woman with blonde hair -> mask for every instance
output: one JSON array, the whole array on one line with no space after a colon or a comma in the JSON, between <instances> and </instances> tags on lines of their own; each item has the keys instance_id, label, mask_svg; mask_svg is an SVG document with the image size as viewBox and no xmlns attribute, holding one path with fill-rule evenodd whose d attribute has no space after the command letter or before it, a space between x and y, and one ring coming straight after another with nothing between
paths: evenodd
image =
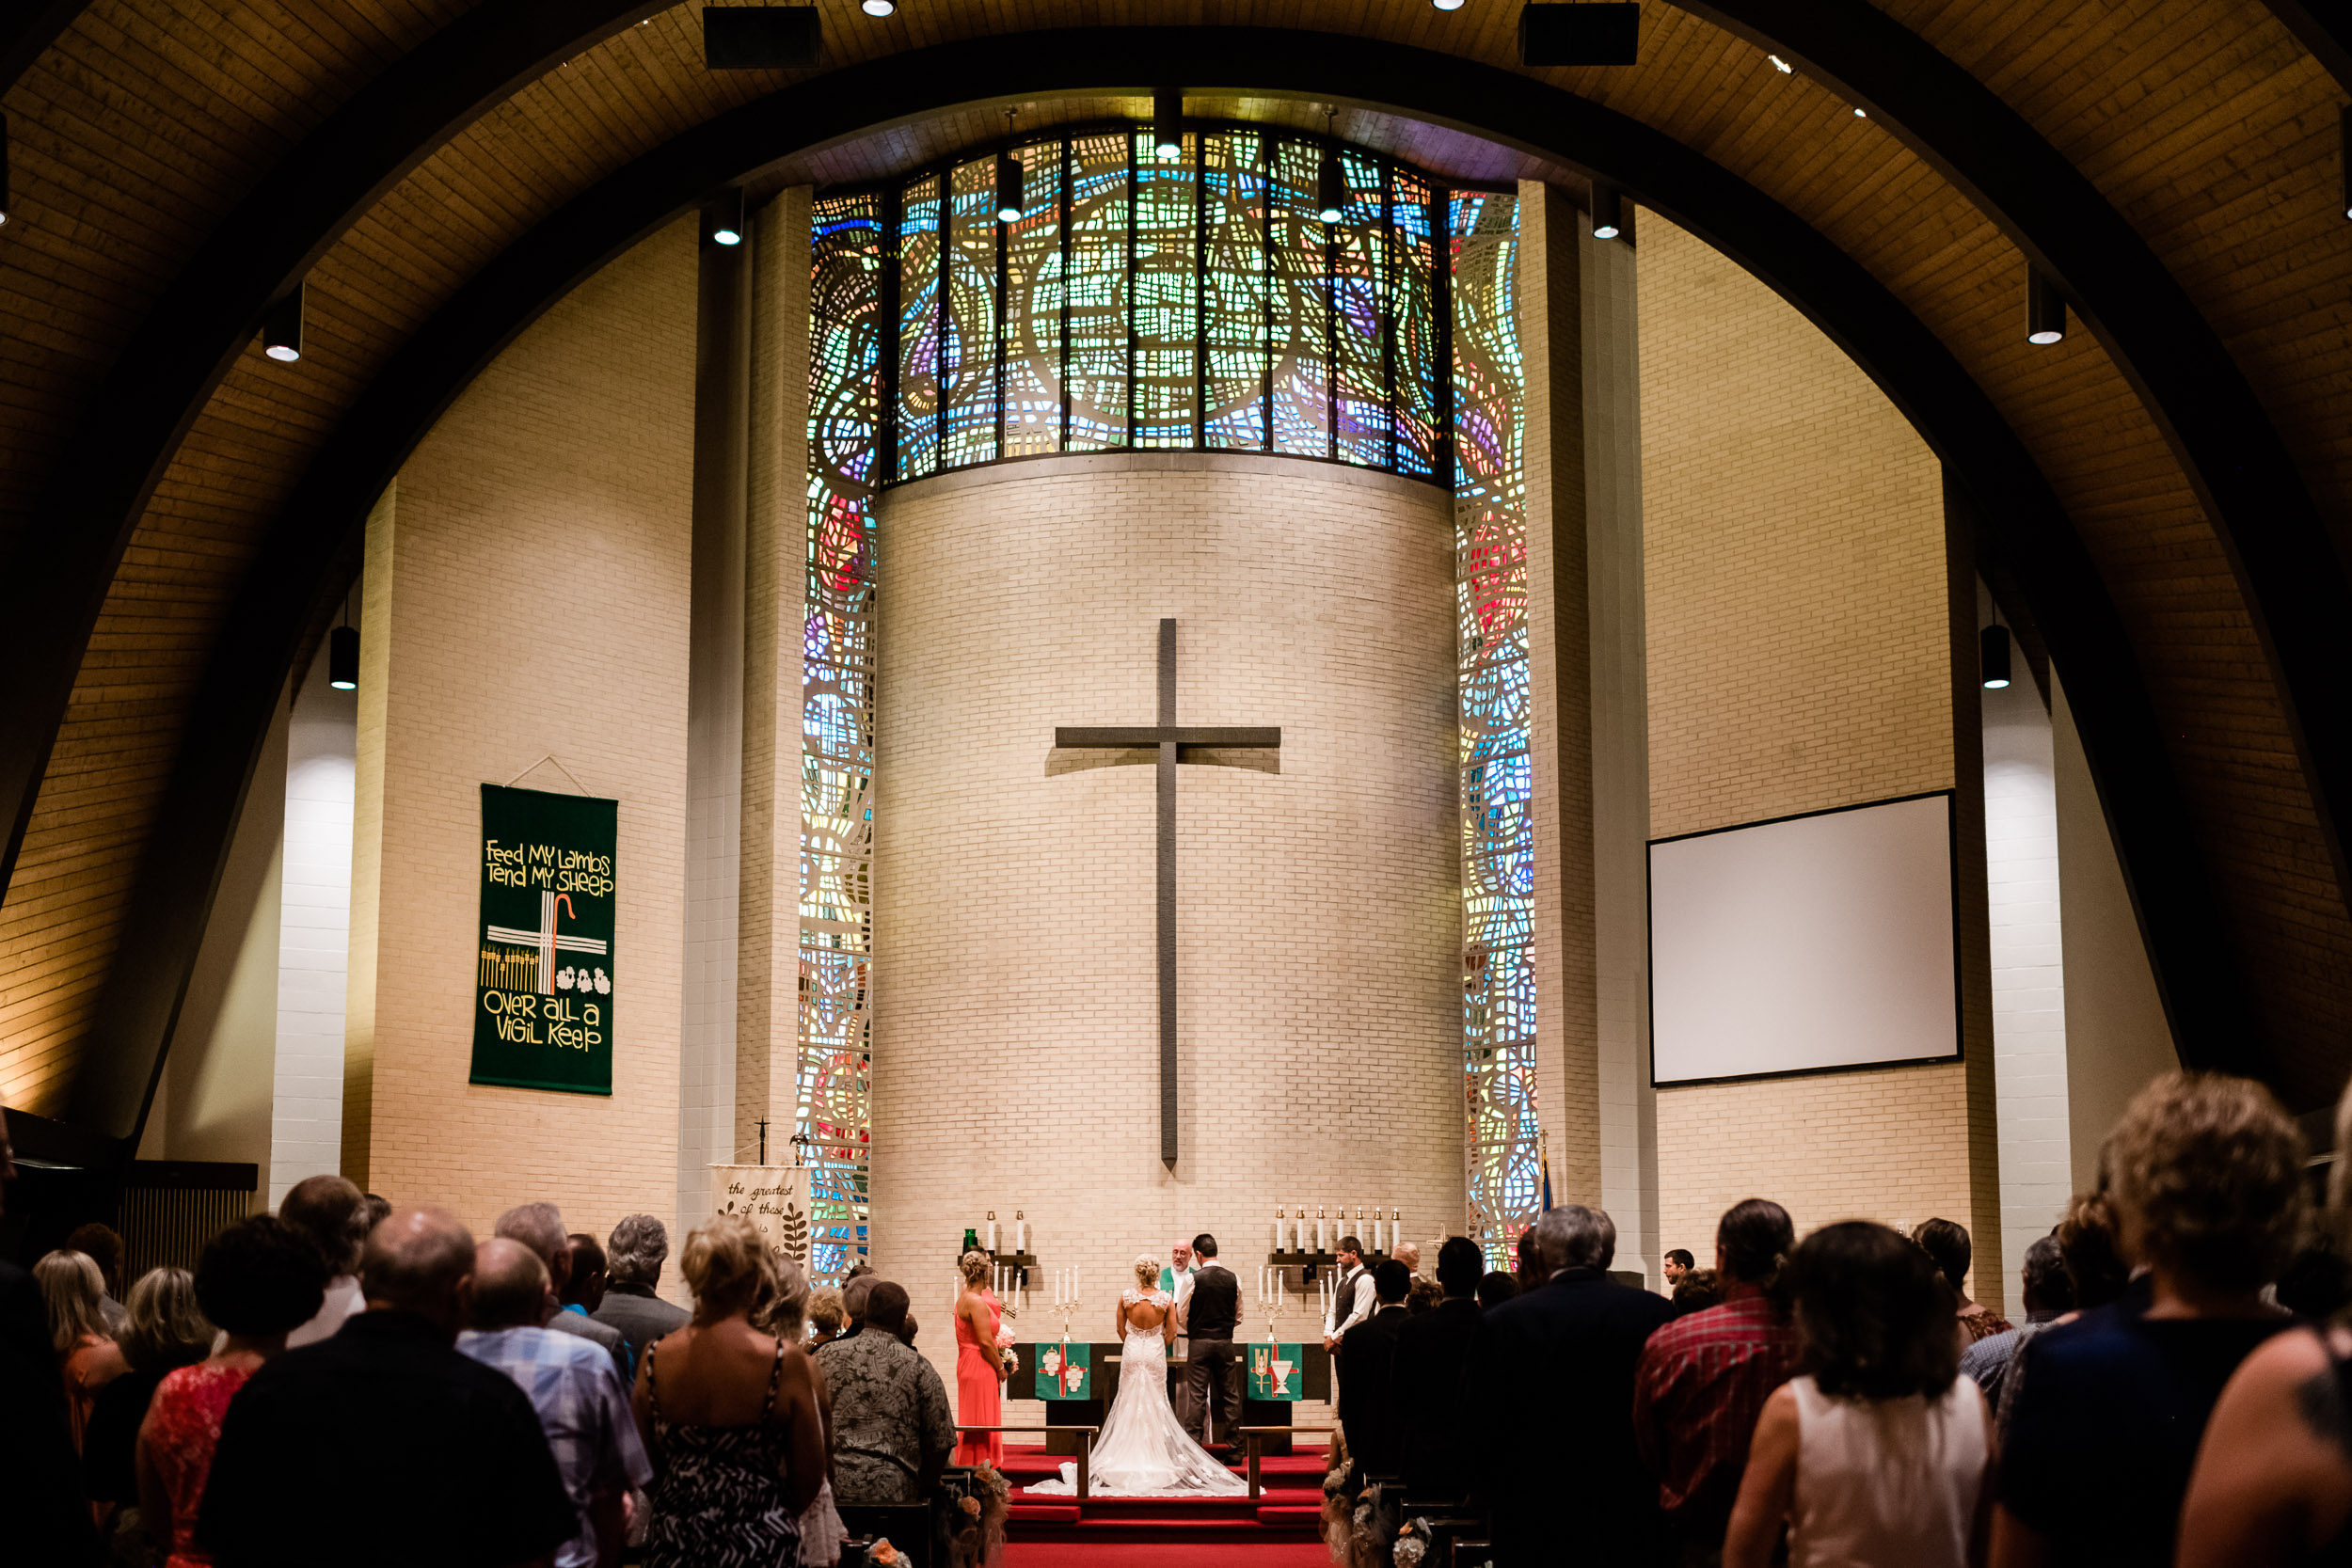
<instances>
[{"instance_id":1,"label":"woman with blonde hair","mask_svg":"<svg viewBox=\"0 0 2352 1568\"><path fill-rule=\"evenodd\" d=\"M125 1325L117 1342L130 1370L101 1389L84 1437L85 1485L103 1520L108 1509L119 1506L136 1507L138 1497L135 1459L137 1433L156 1389L168 1373L207 1358L216 1331L201 1311L194 1275L180 1267L158 1267L142 1275L127 1291Z\"/></svg>"},{"instance_id":2,"label":"woman with blonde hair","mask_svg":"<svg viewBox=\"0 0 2352 1568\"><path fill-rule=\"evenodd\" d=\"M807 1361L825 1437L828 1475L799 1520L801 1568L834 1568L848 1533L837 1513L830 1481L830 1457L832 1449L832 1411L830 1392L821 1366L810 1355ZM799 1264L787 1256L771 1256L775 1289L758 1325L782 1345L801 1346L805 1336L813 1295L808 1278Z\"/></svg>"},{"instance_id":3,"label":"woman with blonde hair","mask_svg":"<svg viewBox=\"0 0 2352 1568\"><path fill-rule=\"evenodd\" d=\"M650 1568L680 1568L711 1562L791 1568L799 1561L800 1521L826 1480L826 1439L810 1359L801 1349L755 1327L753 1314L770 1309L784 1294L774 1260L749 1220L720 1214L688 1236L680 1265L695 1301L690 1323L648 1346L638 1369L633 1408L656 1468L645 1557Z\"/></svg>"},{"instance_id":4,"label":"woman with blonde hair","mask_svg":"<svg viewBox=\"0 0 2352 1568\"><path fill-rule=\"evenodd\" d=\"M1005 1451L1002 1433L974 1433L969 1428L996 1426L1002 1423L1002 1386L1008 1372L997 1347L1002 1309L988 1284L991 1262L987 1253L975 1249L964 1252L958 1262L961 1284L954 1310L954 1331L958 1347L956 1373L960 1434L950 1462L958 1465L1001 1465Z\"/></svg>"},{"instance_id":5,"label":"woman with blonde hair","mask_svg":"<svg viewBox=\"0 0 2352 1568\"><path fill-rule=\"evenodd\" d=\"M1096 1496L1234 1496L1248 1494L1248 1482L1201 1449L1174 1415L1167 1391L1167 1347L1177 1334L1173 1296L1158 1289L1160 1260L1148 1252L1134 1259L1135 1284L1118 1299L1115 1324L1121 1345L1117 1393L1090 1455L1090 1492ZM1075 1463L1065 1463L1059 1479L1026 1487L1029 1494L1075 1492Z\"/></svg>"},{"instance_id":6,"label":"woman with blonde hair","mask_svg":"<svg viewBox=\"0 0 2352 1568\"><path fill-rule=\"evenodd\" d=\"M77 1251L51 1251L36 1262L33 1272L46 1306L52 1346L57 1359L68 1401L71 1434L77 1454L82 1451L86 1429L100 1389L130 1369L115 1341L107 1333L100 1304L103 1291L103 1276L94 1259Z\"/></svg>"},{"instance_id":7,"label":"woman with blonde hair","mask_svg":"<svg viewBox=\"0 0 2352 1568\"><path fill-rule=\"evenodd\" d=\"M2172 1073L2136 1096L2101 1150L2124 1257L2146 1271L2119 1300L2047 1330L2026 1344L2002 1458L1991 1557L1995 1568L2029 1568L2067 1561L2170 1562L2199 1444L2224 1387L2241 1362L2293 1321L2264 1294L2297 1245L2304 1221L2305 1147L2296 1126L2263 1086L2217 1074Z\"/></svg>"}]
</instances>

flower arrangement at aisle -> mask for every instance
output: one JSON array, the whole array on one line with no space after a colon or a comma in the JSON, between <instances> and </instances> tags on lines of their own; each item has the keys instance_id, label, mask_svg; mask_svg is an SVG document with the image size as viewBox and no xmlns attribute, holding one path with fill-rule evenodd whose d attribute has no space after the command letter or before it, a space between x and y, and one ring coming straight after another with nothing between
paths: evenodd
<instances>
[{"instance_id":1,"label":"flower arrangement at aisle","mask_svg":"<svg viewBox=\"0 0 2352 1568\"><path fill-rule=\"evenodd\" d=\"M1331 1440L1328 1467L1323 1481L1323 1501L1320 1524L1322 1534L1334 1562L1344 1565L1351 1562L1354 1529L1351 1518L1354 1503L1346 1488L1353 1463L1346 1453L1343 1435L1334 1431Z\"/></svg>"},{"instance_id":2,"label":"flower arrangement at aisle","mask_svg":"<svg viewBox=\"0 0 2352 1568\"><path fill-rule=\"evenodd\" d=\"M966 1494L959 1498L949 1526L949 1561L952 1568L998 1568L1003 1557L1010 1487L1008 1479L994 1466L983 1464L971 1469Z\"/></svg>"},{"instance_id":3,"label":"flower arrangement at aisle","mask_svg":"<svg viewBox=\"0 0 2352 1568\"><path fill-rule=\"evenodd\" d=\"M1432 1533L1426 1517L1416 1517L1400 1531L1392 1548L1392 1557L1397 1568L1419 1568L1432 1544Z\"/></svg>"}]
</instances>

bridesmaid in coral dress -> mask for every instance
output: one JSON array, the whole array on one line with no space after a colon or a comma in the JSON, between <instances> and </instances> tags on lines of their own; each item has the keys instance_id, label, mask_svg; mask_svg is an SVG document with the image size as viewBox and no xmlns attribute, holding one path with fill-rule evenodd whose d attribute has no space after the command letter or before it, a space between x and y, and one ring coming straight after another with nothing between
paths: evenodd
<instances>
[{"instance_id":1,"label":"bridesmaid in coral dress","mask_svg":"<svg viewBox=\"0 0 2352 1568\"><path fill-rule=\"evenodd\" d=\"M964 1253L959 1262L963 1284L956 1307L958 1420L966 1427L1001 1425L1004 1362L996 1348L1001 1308L986 1282L991 1265L987 1253L976 1249ZM1005 1449L1002 1433L961 1434L950 1462L957 1465L1001 1465Z\"/></svg>"}]
</instances>

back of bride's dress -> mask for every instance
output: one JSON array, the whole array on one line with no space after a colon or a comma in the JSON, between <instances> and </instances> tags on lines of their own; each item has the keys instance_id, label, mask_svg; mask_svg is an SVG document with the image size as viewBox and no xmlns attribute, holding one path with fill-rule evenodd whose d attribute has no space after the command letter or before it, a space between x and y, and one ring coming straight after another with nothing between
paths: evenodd
<instances>
[{"instance_id":1,"label":"back of bride's dress","mask_svg":"<svg viewBox=\"0 0 2352 1568\"><path fill-rule=\"evenodd\" d=\"M1123 1338L1118 1394L1091 1449L1089 1486L1091 1494L1108 1496L1243 1495L1248 1482L1204 1451L1176 1420L1168 1397L1166 1343L1161 1329L1141 1330L1130 1325ZM1061 1465L1061 1480L1040 1482L1025 1489L1032 1494L1075 1492L1075 1463ZM1130 1290L1120 1297L1123 1307L1152 1301L1172 1311L1172 1299L1163 1292Z\"/></svg>"}]
</instances>

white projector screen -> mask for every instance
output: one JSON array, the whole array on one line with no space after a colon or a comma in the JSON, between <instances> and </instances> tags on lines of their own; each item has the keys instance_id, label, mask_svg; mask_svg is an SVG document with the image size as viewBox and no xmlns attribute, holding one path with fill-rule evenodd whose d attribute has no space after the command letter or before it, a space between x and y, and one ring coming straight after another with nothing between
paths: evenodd
<instances>
[{"instance_id":1,"label":"white projector screen","mask_svg":"<svg viewBox=\"0 0 2352 1568\"><path fill-rule=\"evenodd\" d=\"M1953 1058L1959 1055L1952 796L1943 793L1653 842L1649 847L1653 1083L1666 1085Z\"/></svg>"}]
</instances>

